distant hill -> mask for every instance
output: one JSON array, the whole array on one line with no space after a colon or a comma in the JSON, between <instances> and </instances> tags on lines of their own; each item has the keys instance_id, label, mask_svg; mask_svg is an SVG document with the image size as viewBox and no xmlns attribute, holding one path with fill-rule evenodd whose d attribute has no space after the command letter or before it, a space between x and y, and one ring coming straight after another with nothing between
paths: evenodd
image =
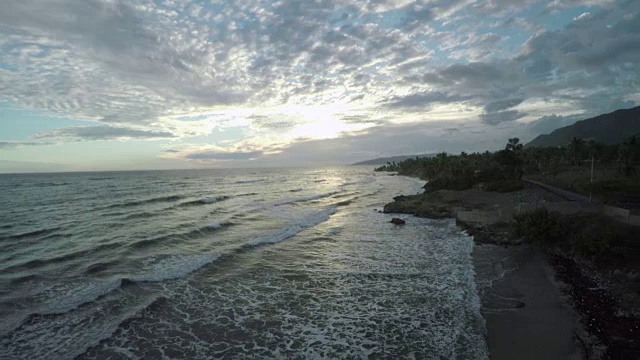
<instances>
[{"instance_id":1,"label":"distant hill","mask_svg":"<svg viewBox=\"0 0 640 360\"><path fill-rule=\"evenodd\" d=\"M360 162L352 164L353 165L384 165L388 162L392 163L393 162L398 162L413 158L420 157L420 158L425 157L433 157L435 154L423 154L421 155L408 155L398 156L379 158L374 159Z\"/></svg>"},{"instance_id":2,"label":"distant hill","mask_svg":"<svg viewBox=\"0 0 640 360\"><path fill-rule=\"evenodd\" d=\"M528 147L549 147L562 146L568 144L574 136L587 140L594 140L608 145L621 143L623 139L640 133L640 106L630 109L617 110L613 112L577 122L575 124L557 129L549 134L539 136L525 145Z\"/></svg>"}]
</instances>

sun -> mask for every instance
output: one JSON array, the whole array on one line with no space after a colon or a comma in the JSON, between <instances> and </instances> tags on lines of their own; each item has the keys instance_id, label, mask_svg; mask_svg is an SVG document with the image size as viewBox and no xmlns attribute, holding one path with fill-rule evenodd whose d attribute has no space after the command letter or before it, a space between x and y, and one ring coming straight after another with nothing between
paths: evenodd
<instances>
[{"instance_id":1,"label":"sun","mask_svg":"<svg viewBox=\"0 0 640 360\"><path fill-rule=\"evenodd\" d=\"M300 138L300 137L316 139L326 139L335 138L344 131L349 130L349 126L341 122L334 118L328 117L311 122L305 123L293 129L291 136L293 138Z\"/></svg>"},{"instance_id":2,"label":"sun","mask_svg":"<svg viewBox=\"0 0 640 360\"><path fill-rule=\"evenodd\" d=\"M337 138L341 133L355 129L353 124L349 124L340 120L341 115L350 110L343 105L323 105L321 106L290 107L285 111L300 120L300 124L293 128L287 137L292 139L297 138L326 139Z\"/></svg>"}]
</instances>

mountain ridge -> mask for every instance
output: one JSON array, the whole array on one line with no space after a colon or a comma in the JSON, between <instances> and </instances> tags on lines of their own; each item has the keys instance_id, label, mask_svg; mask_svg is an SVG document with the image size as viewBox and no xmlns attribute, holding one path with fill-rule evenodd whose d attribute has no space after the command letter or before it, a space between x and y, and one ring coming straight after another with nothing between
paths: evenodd
<instances>
[{"instance_id":1,"label":"mountain ridge","mask_svg":"<svg viewBox=\"0 0 640 360\"><path fill-rule=\"evenodd\" d=\"M610 113L600 115L579 121L571 125L557 129L548 134L542 134L525 145L528 147L543 147L562 146L567 144L575 137L581 138L585 140L592 140L609 145L620 143L626 138L640 133L640 106L628 109L620 109Z\"/></svg>"}]
</instances>

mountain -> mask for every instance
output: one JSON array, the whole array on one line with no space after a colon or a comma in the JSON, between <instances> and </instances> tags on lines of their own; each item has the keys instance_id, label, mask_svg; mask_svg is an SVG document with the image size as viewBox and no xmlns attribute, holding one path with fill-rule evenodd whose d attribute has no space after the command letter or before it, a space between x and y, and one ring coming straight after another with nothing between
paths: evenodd
<instances>
[{"instance_id":1,"label":"mountain","mask_svg":"<svg viewBox=\"0 0 640 360\"><path fill-rule=\"evenodd\" d=\"M620 143L626 138L640 133L640 106L630 109L617 110L613 112L577 122L575 124L557 129L549 134L545 135L540 135L526 145L528 147L549 147L562 146L568 144L575 136L587 140L594 140L606 144L615 144Z\"/></svg>"},{"instance_id":2,"label":"mountain","mask_svg":"<svg viewBox=\"0 0 640 360\"><path fill-rule=\"evenodd\" d=\"M421 155L408 155L398 156L379 158L374 159L360 162L352 164L353 165L384 165L388 163L403 161L412 158L421 157L433 157L435 154L423 154Z\"/></svg>"}]
</instances>

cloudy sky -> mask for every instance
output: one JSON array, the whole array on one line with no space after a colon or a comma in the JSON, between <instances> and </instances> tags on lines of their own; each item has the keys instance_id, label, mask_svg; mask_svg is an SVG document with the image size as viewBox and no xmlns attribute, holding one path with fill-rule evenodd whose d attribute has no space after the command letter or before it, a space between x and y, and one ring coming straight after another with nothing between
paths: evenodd
<instances>
[{"instance_id":1,"label":"cloudy sky","mask_svg":"<svg viewBox=\"0 0 640 360\"><path fill-rule=\"evenodd\" d=\"M0 7L0 172L27 171L329 165L342 164L383 156L437 152L482 151L502 147L508 137L516 136L526 140L590 116L640 104L640 0L427 0L417 1L395 0L201 0L6 0Z\"/></svg>"}]
</instances>

